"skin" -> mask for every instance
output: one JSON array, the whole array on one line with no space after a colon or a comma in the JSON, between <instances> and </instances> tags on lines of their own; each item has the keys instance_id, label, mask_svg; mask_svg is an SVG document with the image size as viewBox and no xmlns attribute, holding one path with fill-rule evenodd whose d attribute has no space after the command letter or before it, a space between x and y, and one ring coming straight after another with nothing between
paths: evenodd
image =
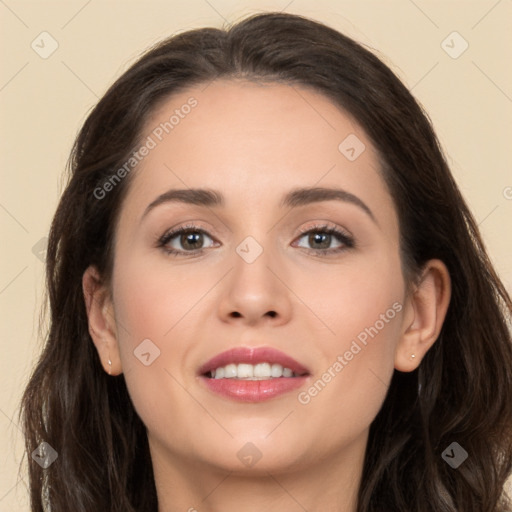
<instances>
[{"instance_id":1,"label":"skin","mask_svg":"<svg viewBox=\"0 0 512 512\"><path fill-rule=\"evenodd\" d=\"M450 275L439 259L427 262L418 285L407 291L398 250L399 228L395 206L380 173L376 152L359 125L321 94L301 87L278 84L258 84L242 81L219 81L171 96L146 124L146 136L193 95L199 104L147 155L135 171L120 214L116 232L114 271L109 288L93 266L82 277L91 336L107 372L110 357L112 375L124 374L133 405L147 427L160 511L259 511L265 509L354 512L369 428L384 400L394 370L413 371L439 335L450 299ZM272 346L305 364L312 373L304 387L262 403L239 403L216 395L201 386L196 374L199 365L226 349L241 346ZM306 405L298 400L299 392L308 390L349 348L360 333L376 323L396 302L403 307ZM292 188L316 186L342 188L360 198L372 211L375 221L356 204L331 200L295 208L280 208L281 197ZM171 188L197 188L218 189L226 198L225 207L210 207L176 203L160 204L141 219L148 204ZM191 223L209 233L192 249L178 236L168 245L194 256L172 257L154 243L166 230ZM299 232L324 222L348 232L356 239L356 246L330 255L318 255L318 247L334 249L343 244L333 236L322 245ZM160 356L146 367L132 353L144 339L149 339L160 349ZM247 236L252 236L264 250L250 265L235 250ZM337 147L350 134L355 134L367 148L352 162ZM249 468L236 455L246 443L253 443L262 457ZM204 254L196 254L202 242Z\"/></svg>"}]
</instances>

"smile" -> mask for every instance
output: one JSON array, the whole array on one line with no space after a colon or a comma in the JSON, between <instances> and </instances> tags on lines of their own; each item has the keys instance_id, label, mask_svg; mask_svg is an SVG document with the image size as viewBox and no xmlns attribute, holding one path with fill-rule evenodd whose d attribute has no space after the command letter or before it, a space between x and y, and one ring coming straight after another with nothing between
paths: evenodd
<instances>
[{"instance_id":1,"label":"smile","mask_svg":"<svg viewBox=\"0 0 512 512\"><path fill-rule=\"evenodd\" d=\"M255 348L251 347L238 347L224 352L214 357L200 367L198 372L201 383L210 391L223 397L242 402L261 402L281 395L304 385L310 374L307 368L291 357L275 349L268 347Z\"/></svg>"},{"instance_id":2,"label":"smile","mask_svg":"<svg viewBox=\"0 0 512 512\"><path fill-rule=\"evenodd\" d=\"M219 379L233 379L256 380L266 380L284 377L289 378L297 376L292 370L277 363L270 364L272 363L265 362L254 365L252 364L231 364L215 369L210 372L210 378Z\"/></svg>"}]
</instances>

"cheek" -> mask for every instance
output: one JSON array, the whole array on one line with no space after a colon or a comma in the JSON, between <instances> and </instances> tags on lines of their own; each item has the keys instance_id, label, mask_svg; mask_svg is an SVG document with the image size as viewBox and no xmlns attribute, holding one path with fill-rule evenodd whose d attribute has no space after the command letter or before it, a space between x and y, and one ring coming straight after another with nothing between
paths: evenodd
<instances>
[{"instance_id":1,"label":"cheek","mask_svg":"<svg viewBox=\"0 0 512 512\"><path fill-rule=\"evenodd\" d=\"M325 346L331 355L349 350L351 342L356 339L362 342L375 339L376 343L372 343L373 350L386 350L386 346L396 341L400 327L399 312L402 308L400 301L403 301L405 283L402 276L399 256L393 252L384 250L379 255L375 252L361 257L355 257L345 265L341 265L334 270L327 268L320 273L315 273L316 286L311 286L307 304L322 321L331 334L325 336Z\"/></svg>"},{"instance_id":2,"label":"cheek","mask_svg":"<svg viewBox=\"0 0 512 512\"><path fill-rule=\"evenodd\" d=\"M361 266L357 269L347 266L346 271L331 273L326 285L316 291L315 313L324 320L329 329L318 346L321 352L322 365L315 368L315 377L310 385L298 399L311 414L323 415L324 411L329 411L327 422L334 428L341 423L351 432L360 431L372 422L383 403L394 369L394 358L395 348L401 333L404 285L399 258L390 253L367 263L359 259Z\"/></svg>"},{"instance_id":3,"label":"cheek","mask_svg":"<svg viewBox=\"0 0 512 512\"><path fill-rule=\"evenodd\" d=\"M193 276L188 272L179 267L173 270L172 265L163 258L151 258L142 255L127 257L116 263L115 282L115 294L116 316L125 328L124 332L132 342L138 343L147 337L159 343L164 343L171 339L175 331L183 329L187 322L180 321L194 309L202 295L207 291L211 280L206 273L195 272Z\"/></svg>"},{"instance_id":4,"label":"cheek","mask_svg":"<svg viewBox=\"0 0 512 512\"><path fill-rule=\"evenodd\" d=\"M168 424L173 419L167 416L169 409L165 404L179 403L183 398L183 391L177 382L183 382L183 361L186 360L191 347L182 342L187 338L186 332L190 327L190 320L193 315L194 306L204 292L193 286L189 280L156 265L149 265L141 258L127 257L116 262L113 284L115 292L114 299L118 341L123 372L129 393L135 408L145 424L154 428L154 422Z\"/></svg>"},{"instance_id":5,"label":"cheek","mask_svg":"<svg viewBox=\"0 0 512 512\"><path fill-rule=\"evenodd\" d=\"M303 438L318 436L319 431L325 434L315 449L327 451L334 438L339 445L348 444L368 429L380 410L385 399L394 369L393 358L394 348L398 334L399 312L391 319L396 310L391 307L382 311L388 311L388 323L382 320L375 321L370 324L361 320L358 326L353 318L343 335L337 338L337 343L325 348L330 351L326 358L327 362L314 376L309 385L297 395L298 404L297 414ZM400 309L397 303L394 308Z\"/></svg>"}]
</instances>

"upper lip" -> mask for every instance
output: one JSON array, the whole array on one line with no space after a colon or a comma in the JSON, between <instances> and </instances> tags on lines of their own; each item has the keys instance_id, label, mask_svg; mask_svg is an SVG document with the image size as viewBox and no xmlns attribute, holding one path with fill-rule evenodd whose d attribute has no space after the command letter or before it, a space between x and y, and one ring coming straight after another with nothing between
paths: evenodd
<instances>
[{"instance_id":1,"label":"upper lip","mask_svg":"<svg viewBox=\"0 0 512 512\"><path fill-rule=\"evenodd\" d=\"M211 371L229 364L237 364L244 363L249 364L268 363L272 364L276 363L290 369L297 375L309 374L308 369L290 356L276 349L269 347L237 347L225 351L215 356L200 366L199 371L199 375L204 375Z\"/></svg>"}]
</instances>

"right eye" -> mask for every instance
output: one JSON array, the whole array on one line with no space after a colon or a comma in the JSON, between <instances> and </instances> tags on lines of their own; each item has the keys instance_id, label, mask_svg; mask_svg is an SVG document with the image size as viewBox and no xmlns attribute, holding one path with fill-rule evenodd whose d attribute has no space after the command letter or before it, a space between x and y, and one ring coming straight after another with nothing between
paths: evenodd
<instances>
[{"instance_id":1,"label":"right eye","mask_svg":"<svg viewBox=\"0 0 512 512\"><path fill-rule=\"evenodd\" d=\"M205 236L213 241L206 231L193 225L187 225L165 233L158 239L158 246L162 248L166 253L178 256L198 255L203 253L205 248L202 246ZM176 248L176 245L181 245L182 248Z\"/></svg>"}]
</instances>

